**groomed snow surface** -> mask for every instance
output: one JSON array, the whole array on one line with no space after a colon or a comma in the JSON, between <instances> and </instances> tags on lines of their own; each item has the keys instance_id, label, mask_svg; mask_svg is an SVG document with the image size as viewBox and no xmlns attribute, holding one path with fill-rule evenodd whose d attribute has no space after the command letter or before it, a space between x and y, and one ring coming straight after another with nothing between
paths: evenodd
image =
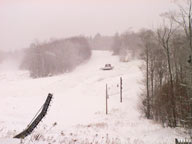
<instances>
[{"instance_id":1,"label":"groomed snow surface","mask_svg":"<svg viewBox=\"0 0 192 144\"><path fill-rule=\"evenodd\" d=\"M142 117L138 109L139 97L142 87L142 74L140 68L142 61L138 60L134 60L126 63L119 62L119 58L116 56L112 56L110 52L102 51L93 51L91 59L87 62L78 67L72 72L53 77L34 79L30 79L28 72L15 70L14 71L6 70L1 70L0 75L0 144L18 144L22 143L27 144L97 144L174 144L174 138L183 138L186 136L178 129L164 128L160 125ZM48 94L49 93L53 93L54 99L53 99L47 115L30 136L23 140L13 139L12 137L19 133L24 129L25 129L44 102ZM107 83L109 96L108 103L109 114L105 115L105 89ZM120 77L123 77L123 103L120 103L119 86ZM112 70L107 72L99 69L109 62L115 68Z\"/></svg>"}]
</instances>

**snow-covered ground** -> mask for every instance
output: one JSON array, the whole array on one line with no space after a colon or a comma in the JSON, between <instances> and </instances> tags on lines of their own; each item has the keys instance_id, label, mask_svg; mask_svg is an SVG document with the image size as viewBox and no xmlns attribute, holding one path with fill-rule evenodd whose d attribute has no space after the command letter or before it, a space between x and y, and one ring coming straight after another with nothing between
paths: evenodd
<instances>
[{"instance_id":1,"label":"snow-covered ground","mask_svg":"<svg viewBox=\"0 0 192 144\"><path fill-rule=\"evenodd\" d=\"M91 59L87 62L77 68L72 72L57 76L45 78L33 79L29 78L29 74L25 71L0 71L0 144L18 144L22 141L13 139L12 137L22 131L29 123L38 110L44 102L48 93L53 93L54 97L50 108L47 115L33 133L21 142L23 143L56 144L92 144L174 144L175 137L179 138L186 137L179 129L164 128L160 125L141 117L141 115L138 109L139 96L142 86L141 82L142 78L142 74L139 68L141 61L135 60L125 63L119 62L119 58L115 56L111 56L111 52L97 51L93 51ZM109 93L109 98L108 102L109 106L109 114L105 116L105 87L108 83ZM120 103L119 90L119 80L121 76L123 79L123 103ZM107 63L114 65L114 69L110 71L103 71L99 69Z\"/></svg>"}]
</instances>

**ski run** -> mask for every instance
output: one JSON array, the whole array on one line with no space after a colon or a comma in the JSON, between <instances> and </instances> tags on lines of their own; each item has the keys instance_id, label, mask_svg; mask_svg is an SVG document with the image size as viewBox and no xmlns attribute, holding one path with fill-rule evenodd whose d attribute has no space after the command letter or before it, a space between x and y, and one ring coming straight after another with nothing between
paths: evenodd
<instances>
[{"instance_id":1,"label":"ski run","mask_svg":"<svg viewBox=\"0 0 192 144\"><path fill-rule=\"evenodd\" d=\"M174 144L176 138L185 138L186 136L181 129L164 128L159 124L144 118L139 109L140 94L143 88L142 83L143 77L140 68L142 64L142 61L137 59L124 63L119 61L119 57L113 56L111 52L105 51L93 51L91 59L71 72L56 76L45 78L31 79L27 71L11 70L5 70L2 63L0 70L0 127L0 144L71 144ZM37 127L32 134L23 140L13 139L14 136L24 130L30 122L44 102L49 92L52 93L54 97L48 112L46 116L43 120ZM122 78L123 82L123 102L120 104L119 85L121 76ZM106 64L111 64L115 68L112 70L104 71L100 69ZM106 85L107 83L109 96L108 103L108 115L106 115Z\"/></svg>"}]
</instances>

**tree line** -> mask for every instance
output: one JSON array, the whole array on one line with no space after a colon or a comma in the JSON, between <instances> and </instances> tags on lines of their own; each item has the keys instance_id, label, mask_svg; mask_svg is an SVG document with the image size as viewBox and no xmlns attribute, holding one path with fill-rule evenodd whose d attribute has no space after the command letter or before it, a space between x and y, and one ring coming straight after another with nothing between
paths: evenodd
<instances>
[{"instance_id":1,"label":"tree line","mask_svg":"<svg viewBox=\"0 0 192 144\"><path fill-rule=\"evenodd\" d=\"M142 103L141 107L142 111L148 119L152 119L159 122L164 126L175 127L183 127L189 130L192 128L192 23L191 25L192 19L192 0L188 0L185 5L179 5L179 11L165 13L163 14L164 22L160 27L155 30L143 30L139 32L139 34L143 44L142 45L143 52L141 57L145 63L143 67L143 72L145 79L144 81L145 89L142 95Z\"/></svg>"},{"instance_id":2,"label":"tree line","mask_svg":"<svg viewBox=\"0 0 192 144\"><path fill-rule=\"evenodd\" d=\"M141 48L142 42L139 33L137 33L132 31L128 31L121 34L117 33L113 36L113 42L111 46L111 49L113 53L113 55L119 55L120 57L120 61L125 62L127 62L132 59L137 58L138 58L141 52Z\"/></svg>"},{"instance_id":3,"label":"tree line","mask_svg":"<svg viewBox=\"0 0 192 144\"><path fill-rule=\"evenodd\" d=\"M72 70L78 65L89 59L91 55L91 49L87 40L85 37L80 36L78 37L74 37L65 39L55 40L49 42L39 43L38 42L31 44L29 48L25 50L25 55L22 61L21 65L21 69L29 70L31 77L35 78L39 77L43 77L55 75L70 71Z\"/></svg>"},{"instance_id":4,"label":"tree line","mask_svg":"<svg viewBox=\"0 0 192 144\"><path fill-rule=\"evenodd\" d=\"M113 42L111 46L111 51L112 49L114 55L119 55L121 61L126 61L126 56L131 53L131 58L138 57L142 59L144 63L141 68L143 73L144 77L143 83L144 87L143 93L141 95L141 103L140 108L145 116L146 118L155 120L160 123L164 126L175 127L183 127L188 129L192 137L192 68L192 0L186 0L176 4L178 4L178 10L166 12L161 15L163 22L158 28L154 29L143 29L138 32L133 32L129 31L121 34L116 33L113 37Z\"/></svg>"},{"instance_id":5,"label":"tree line","mask_svg":"<svg viewBox=\"0 0 192 144\"><path fill-rule=\"evenodd\" d=\"M87 39L89 43L92 50L111 50L111 49L113 42L113 36L105 36L98 33L93 37L87 37Z\"/></svg>"}]
</instances>

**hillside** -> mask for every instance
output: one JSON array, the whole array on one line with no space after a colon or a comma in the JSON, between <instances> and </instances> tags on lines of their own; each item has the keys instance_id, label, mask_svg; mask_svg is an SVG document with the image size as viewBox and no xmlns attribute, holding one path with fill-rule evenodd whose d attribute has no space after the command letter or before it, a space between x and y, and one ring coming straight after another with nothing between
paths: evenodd
<instances>
[{"instance_id":1,"label":"hillside","mask_svg":"<svg viewBox=\"0 0 192 144\"><path fill-rule=\"evenodd\" d=\"M21 141L12 139L14 135L20 132L27 126L46 98L48 93L53 93L54 98L48 114L31 136L24 140L23 143L34 143L45 144L49 143L54 144L66 144L70 143L79 144L91 143L108 144L116 143L127 144L173 144L175 138L181 138L186 136L177 129L164 128L160 125L148 120L142 118L138 109L139 96L142 86L141 82L143 77L139 68L143 62L139 60L131 61L127 63L120 63L118 56L111 56L111 53L106 51L93 51L92 56L88 62L76 68L73 72L60 75L53 77L34 79L29 78L28 72L24 71L14 71L10 72L4 71L0 71L0 85L1 89L0 94L0 143L7 144L19 144ZM109 90L109 114L105 116L105 85L108 84ZM119 103L119 80L121 76L123 79L123 103ZM107 63L113 64L114 68L112 71L103 71L99 69ZM34 141L36 137L38 141Z\"/></svg>"}]
</instances>

